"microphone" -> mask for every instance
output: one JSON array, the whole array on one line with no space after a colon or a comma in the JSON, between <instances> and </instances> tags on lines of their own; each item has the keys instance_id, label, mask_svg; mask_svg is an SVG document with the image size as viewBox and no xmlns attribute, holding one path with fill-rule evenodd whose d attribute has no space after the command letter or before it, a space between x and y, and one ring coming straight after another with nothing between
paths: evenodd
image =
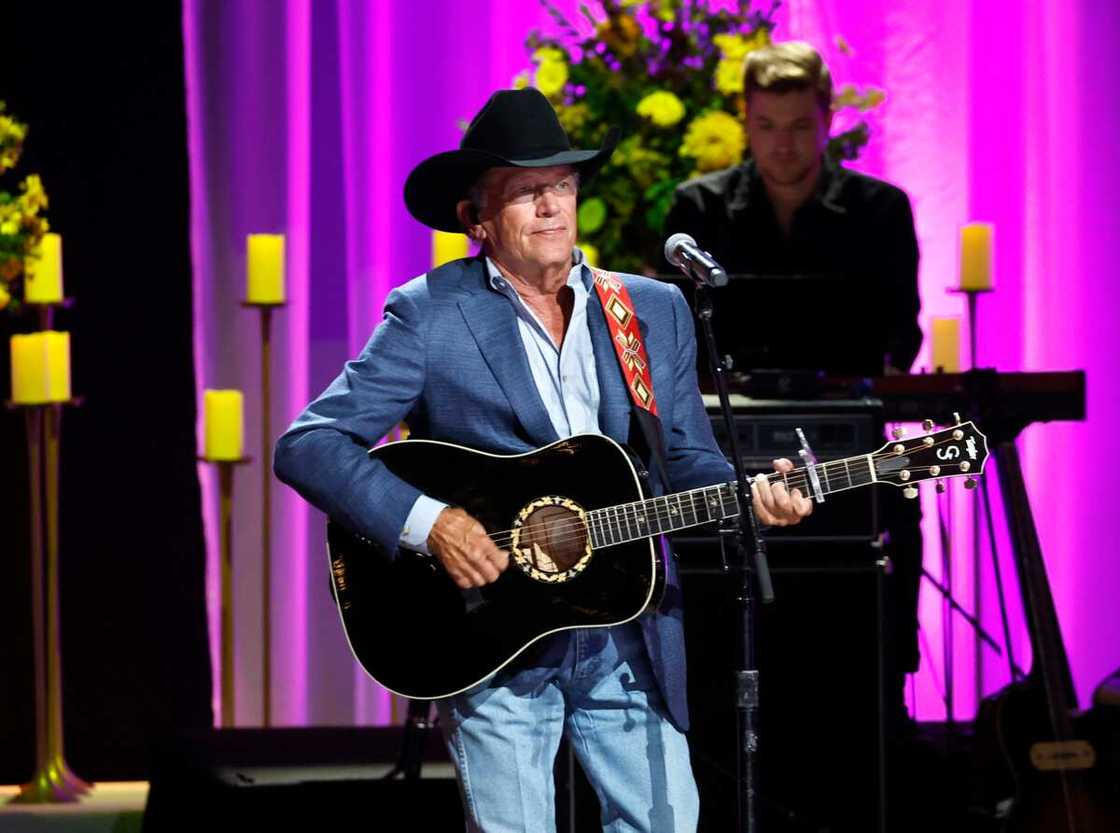
<instances>
[{"instance_id":1,"label":"microphone","mask_svg":"<svg viewBox=\"0 0 1120 833\"><path fill-rule=\"evenodd\" d=\"M699 248L693 238L685 233L676 233L669 237L665 244L664 253L667 260L699 284L717 288L725 286L728 282L727 274L709 253Z\"/></svg>"}]
</instances>

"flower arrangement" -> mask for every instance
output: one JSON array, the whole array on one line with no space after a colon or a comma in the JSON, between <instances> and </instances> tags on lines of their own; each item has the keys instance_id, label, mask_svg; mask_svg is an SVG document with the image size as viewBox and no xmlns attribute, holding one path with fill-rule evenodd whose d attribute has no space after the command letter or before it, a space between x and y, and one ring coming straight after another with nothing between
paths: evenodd
<instances>
[{"instance_id":1,"label":"flower arrangement","mask_svg":"<svg viewBox=\"0 0 1120 833\"><path fill-rule=\"evenodd\" d=\"M676 186L686 179L741 163L748 148L743 90L743 65L750 52L770 44L777 1L767 12L749 11L750 0L741 0L737 9L712 11L704 0L601 0L602 18L581 4L580 30L547 0L542 0L556 26L555 34L530 33L525 43L534 67L518 76L514 86L533 85L549 98L575 147L598 147L610 126L621 126L624 138L601 173L581 191L579 215L580 244L589 258L622 271L651 273L659 263L662 228ZM858 117L853 126L830 139L829 153L836 158L854 159L869 137L866 121ZM863 114L883 101L881 90L860 91L848 84L835 97L834 110L844 108Z\"/></svg>"},{"instance_id":2,"label":"flower arrangement","mask_svg":"<svg viewBox=\"0 0 1120 833\"><path fill-rule=\"evenodd\" d=\"M49 226L43 213L48 206L48 199L38 175L29 174L19 184L17 194L0 188L0 310L8 306L17 295L13 288L25 270L25 259L33 256ZM0 101L0 177L15 167L20 159L28 126L6 113L4 103Z\"/></svg>"}]
</instances>

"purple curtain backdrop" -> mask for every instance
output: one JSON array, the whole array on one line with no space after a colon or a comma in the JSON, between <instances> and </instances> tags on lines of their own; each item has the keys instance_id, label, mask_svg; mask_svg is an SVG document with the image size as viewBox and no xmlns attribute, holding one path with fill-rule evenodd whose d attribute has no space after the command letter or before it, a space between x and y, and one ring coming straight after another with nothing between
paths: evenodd
<instances>
[{"instance_id":1,"label":"purple curtain backdrop","mask_svg":"<svg viewBox=\"0 0 1120 833\"><path fill-rule=\"evenodd\" d=\"M1117 457L1120 408L1111 392L1120 375L1116 338L1120 293L1111 274L1120 240L1116 211L1117 165L1107 154L1120 130L1120 99L1111 93L1113 54L1120 41L1120 12L1110 0L1044 0L1033 4L964 0L898 4L884 0L790 0L778 11L777 39L806 38L823 50L837 80L885 87L889 98L875 117L872 143L856 167L902 185L913 200L922 252L923 329L932 315L964 315L962 300L945 291L956 283L959 225L976 219L996 224L996 293L980 299L978 363L1005 371L1087 369L1089 382L1088 422L1032 426L1021 441L1028 485L1081 701L1120 661L1119 559L1109 537L1111 512L1099 490L1082 486L1080 469ZM551 22L536 1L459 3L425 0L403 5L372 0L186 0L184 14L191 155L196 357L199 387L237 387L246 390L246 451L259 459L238 471L235 524L237 723L260 723L260 528L259 343L256 313L242 308L245 234L273 230L287 234L289 304L275 316L272 421L278 432L366 341L389 289L428 268L431 238L402 207L402 182L416 161L458 144L458 124L525 67L524 33ZM328 595L322 516L282 486L273 490L273 721L279 725L382 723L399 719L399 706L355 668ZM950 497L954 590L968 608L977 589L986 628L1000 632L990 559L985 549L978 577L971 568L971 500L957 487ZM911 690L921 718L945 717L942 605L927 586L922 594L923 664ZM972 715L978 687L987 693L1007 681L1006 667L988 651L978 661L967 626L953 622L955 717ZM201 466L210 554L211 647L218 681L217 493L213 473ZM1017 655L1030 660L1015 581L1007 584ZM941 552L934 522L927 520L927 567L940 577ZM1005 535L1000 545L1006 577L1012 570ZM924 496L927 519L936 518L933 494ZM835 47L838 35L852 44L852 56ZM927 350L915 368L929 366Z\"/></svg>"}]
</instances>

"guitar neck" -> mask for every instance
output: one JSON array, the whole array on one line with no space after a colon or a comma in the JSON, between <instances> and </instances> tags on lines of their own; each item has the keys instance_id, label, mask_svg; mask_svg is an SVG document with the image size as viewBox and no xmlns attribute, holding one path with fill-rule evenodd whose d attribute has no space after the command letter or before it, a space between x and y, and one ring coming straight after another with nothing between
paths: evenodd
<instances>
[{"instance_id":1,"label":"guitar neck","mask_svg":"<svg viewBox=\"0 0 1120 833\"><path fill-rule=\"evenodd\" d=\"M586 514L593 547L598 548L626 543L660 534L719 521L737 516L739 512L736 482L729 482L590 511ZM795 469L785 474L775 472L766 476L772 485L782 483L788 491L797 488L805 497L814 495L813 478L818 481L822 496L877 483L872 453Z\"/></svg>"}]
</instances>

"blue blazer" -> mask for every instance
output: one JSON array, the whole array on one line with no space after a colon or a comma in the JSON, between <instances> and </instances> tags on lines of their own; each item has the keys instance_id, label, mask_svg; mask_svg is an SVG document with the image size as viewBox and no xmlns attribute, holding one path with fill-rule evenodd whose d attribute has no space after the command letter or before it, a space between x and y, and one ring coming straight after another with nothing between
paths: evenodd
<instances>
[{"instance_id":1,"label":"blue blazer","mask_svg":"<svg viewBox=\"0 0 1120 833\"><path fill-rule=\"evenodd\" d=\"M383 319L363 351L297 419L276 444L274 466L278 477L331 517L395 554L405 520L419 492L366 455L369 447L405 419L414 436L442 440L496 453L521 453L559 440L533 381L512 304L488 285L485 261L478 257L451 262L394 290L387 299ZM732 470L716 443L698 390L695 370L696 342L692 315L678 288L638 276L620 275L634 301L652 370L653 386L662 426L669 483L664 485L646 460L654 493L689 489L734 479ZM659 611L639 619L655 675L674 722L683 732L688 724L680 585L675 564L668 557L666 595ZM599 422L601 432L624 444L630 441L631 402L596 292L591 292L587 313L601 394Z\"/></svg>"}]
</instances>

